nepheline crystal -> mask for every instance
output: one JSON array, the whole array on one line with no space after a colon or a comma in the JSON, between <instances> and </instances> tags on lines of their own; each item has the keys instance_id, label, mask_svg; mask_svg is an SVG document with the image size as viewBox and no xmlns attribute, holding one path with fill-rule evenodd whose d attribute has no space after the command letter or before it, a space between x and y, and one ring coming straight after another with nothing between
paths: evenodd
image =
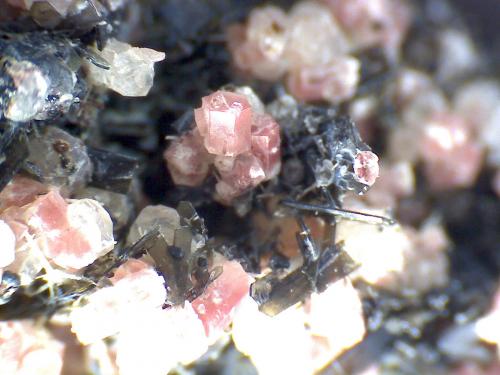
<instances>
[{"instance_id":1,"label":"nepheline crystal","mask_svg":"<svg viewBox=\"0 0 500 375\"><path fill-rule=\"evenodd\" d=\"M153 83L154 73L154 63L161 61L165 58L165 54L151 49L134 47L114 39L109 39L106 45L102 51L96 51L97 54L110 64L110 69L108 70L96 66L90 63L86 64L88 69L91 81L98 85L101 85L109 88L124 96L146 96L151 88Z\"/></svg>"}]
</instances>

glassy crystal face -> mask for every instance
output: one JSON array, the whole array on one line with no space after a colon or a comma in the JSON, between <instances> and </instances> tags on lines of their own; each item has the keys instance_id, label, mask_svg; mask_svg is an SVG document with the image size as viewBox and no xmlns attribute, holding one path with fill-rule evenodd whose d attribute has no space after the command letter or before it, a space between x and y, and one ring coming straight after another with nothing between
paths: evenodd
<instances>
[{"instance_id":1,"label":"glassy crystal face","mask_svg":"<svg viewBox=\"0 0 500 375\"><path fill-rule=\"evenodd\" d=\"M203 139L200 135L198 130L196 129L172 142L164 154L170 174L175 184L187 186L200 186L208 175L212 156L208 153L203 144Z\"/></svg>"},{"instance_id":2,"label":"glassy crystal face","mask_svg":"<svg viewBox=\"0 0 500 375\"><path fill-rule=\"evenodd\" d=\"M215 188L217 198L220 202L228 204L235 198L247 192L262 182L278 176L281 165L281 148L280 127L272 116L264 113L264 107L260 100L251 89L243 87L235 90L237 92L218 91L202 99L202 106L194 111L196 128L171 143L164 155L171 177L177 185L198 186L204 181L213 165L217 173L218 181Z\"/></svg>"},{"instance_id":3,"label":"glassy crystal face","mask_svg":"<svg viewBox=\"0 0 500 375\"><path fill-rule=\"evenodd\" d=\"M250 138L252 115L252 110L248 101L244 96L225 91L218 91L206 97L202 98L202 107L195 110L195 114L196 124L200 133L204 138L204 144L208 152L216 155L229 156L236 156L249 150L251 146L250 142Z\"/></svg>"},{"instance_id":4,"label":"glassy crystal face","mask_svg":"<svg viewBox=\"0 0 500 375\"><path fill-rule=\"evenodd\" d=\"M89 72L90 78L95 84L105 86L115 91L124 96L146 96L153 85L154 71L154 63L161 61L165 58L165 54L151 49L134 47L126 43L121 42L115 39L110 39L102 51L94 52L110 64L110 69L108 70L98 67L91 63L87 63L87 68Z\"/></svg>"}]
</instances>

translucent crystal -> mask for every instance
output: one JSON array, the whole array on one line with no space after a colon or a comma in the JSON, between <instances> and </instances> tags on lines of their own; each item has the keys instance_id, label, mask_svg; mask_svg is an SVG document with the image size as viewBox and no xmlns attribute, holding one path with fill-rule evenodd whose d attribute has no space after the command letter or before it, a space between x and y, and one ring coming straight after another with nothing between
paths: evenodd
<instances>
[{"instance_id":1,"label":"translucent crystal","mask_svg":"<svg viewBox=\"0 0 500 375\"><path fill-rule=\"evenodd\" d=\"M216 192L219 198L224 202L229 202L236 197L241 195L265 180L266 176L260 161L257 157L252 154L243 154L236 157L231 169L225 170L218 168L221 178L221 179L216 185ZM221 163L215 163L216 167Z\"/></svg>"},{"instance_id":2,"label":"translucent crystal","mask_svg":"<svg viewBox=\"0 0 500 375\"><path fill-rule=\"evenodd\" d=\"M314 1L303 1L296 4L290 12L290 16L289 37L285 54L293 70L306 66L323 66L329 63L339 56L343 55L347 52L348 46L347 40L326 6Z\"/></svg>"},{"instance_id":3,"label":"translucent crystal","mask_svg":"<svg viewBox=\"0 0 500 375\"><path fill-rule=\"evenodd\" d=\"M146 96L151 88L153 83L154 73L154 63L161 61L165 58L165 54L151 49L134 47L114 39L109 39L106 45L102 51L94 51L111 65L110 70L103 69L90 63L86 63L90 80L96 84L105 86L115 91L124 96Z\"/></svg>"},{"instance_id":4,"label":"translucent crystal","mask_svg":"<svg viewBox=\"0 0 500 375\"><path fill-rule=\"evenodd\" d=\"M356 178L362 183L369 186L373 185L379 174L379 170L378 159L377 155L370 151L359 151L354 160L354 170Z\"/></svg>"},{"instance_id":5,"label":"translucent crystal","mask_svg":"<svg viewBox=\"0 0 500 375\"><path fill-rule=\"evenodd\" d=\"M139 214L130 228L126 243L131 244L137 241L147 233L157 227L169 245L173 245L175 230L180 228L180 217L178 213L175 209L165 206L157 205L155 206L146 206Z\"/></svg>"},{"instance_id":6,"label":"translucent crystal","mask_svg":"<svg viewBox=\"0 0 500 375\"><path fill-rule=\"evenodd\" d=\"M247 25L233 25L229 27L227 31L228 45L229 49L232 53L234 61L237 67L245 71L249 71L255 76L263 80L274 81L278 79L284 74L287 67L287 60L283 57L288 37L288 17L281 9L271 5L260 8L256 8L250 13Z\"/></svg>"},{"instance_id":7,"label":"translucent crystal","mask_svg":"<svg viewBox=\"0 0 500 375\"><path fill-rule=\"evenodd\" d=\"M281 165L280 138L280 129L278 124L270 115L264 114L262 115L256 116L252 125L252 133L251 138L252 148L251 152L260 160L263 169L267 180L273 178L279 173Z\"/></svg>"},{"instance_id":8,"label":"translucent crystal","mask_svg":"<svg viewBox=\"0 0 500 375\"><path fill-rule=\"evenodd\" d=\"M9 183L0 193L0 212L9 207L13 206L20 207L33 201L38 195L47 193L48 191L47 187L35 180L26 177L16 176Z\"/></svg>"},{"instance_id":9,"label":"translucent crystal","mask_svg":"<svg viewBox=\"0 0 500 375\"><path fill-rule=\"evenodd\" d=\"M13 96L9 99L9 103L4 114L6 118L14 121L23 122L32 119L43 109L47 95L49 86L49 82L40 69L30 62L26 61L8 63L5 68L7 73L12 79L16 88Z\"/></svg>"},{"instance_id":10,"label":"translucent crystal","mask_svg":"<svg viewBox=\"0 0 500 375\"><path fill-rule=\"evenodd\" d=\"M330 8L335 17L349 36L355 49L379 46L384 48L389 58L394 59L398 57L398 50L405 36L410 24L411 18L411 13L409 7L402 0L323 0Z\"/></svg>"},{"instance_id":11,"label":"translucent crystal","mask_svg":"<svg viewBox=\"0 0 500 375\"><path fill-rule=\"evenodd\" d=\"M47 127L39 136L35 136L30 139L28 146L30 154L28 158L29 162L35 166L44 183L66 188L70 191L85 184L90 178L92 171L92 166L84 144L81 140L56 127Z\"/></svg>"},{"instance_id":12,"label":"translucent crystal","mask_svg":"<svg viewBox=\"0 0 500 375\"><path fill-rule=\"evenodd\" d=\"M422 125L422 136L420 144L420 152L421 156L424 161L425 173L431 186L435 189L444 189L456 187L467 187L473 184L479 172L482 163L484 151L480 144L473 140L470 132L470 128L461 117L452 114L444 113L433 115L429 120Z\"/></svg>"},{"instance_id":13,"label":"translucent crystal","mask_svg":"<svg viewBox=\"0 0 500 375\"><path fill-rule=\"evenodd\" d=\"M212 158L203 145L203 141L197 129L196 129L173 141L164 153L164 159L166 160L168 169L175 184L189 186L198 186L204 181L208 174L211 161Z\"/></svg>"},{"instance_id":14,"label":"translucent crystal","mask_svg":"<svg viewBox=\"0 0 500 375\"><path fill-rule=\"evenodd\" d=\"M226 91L217 91L210 95L202 98L202 106L195 110L195 114L196 124L201 135L204 139L204 144L208 152L218 155L229 156L235 156L249 150L251 145L250 132L251 134L252 110L245 96Z\"/></svg>"},{"instance_id":15,"label":"translucent crystal","mask_svg":"<svg viewBox=\"0 0 500 375\"><path fill-rule=\"evenodd\" d=\"M140 314L146 311L161 307L165 300L166 295L163 278L156 273L152 266L140 260L131 259L117 269L111 280L112 285L98 290L87 298L86 304L71 311L70 318L72 329L81 343L88 344L102 339L118 332L129 324L129 319L135 314Z\"/></svg>"},{"instance_id":16,"label":"translucent crystal","mask_svg":"<svg viewBox=\"0 0 500 375\"><path fill-rule=\"evenodd\" d=\"M3 216L8 223L14 222L23 229L21 236L35 239L35 244L28 242L28 246L39 246L45 256L59 266L71 270L80 269L94 261L98 257L110 251L114 245L111 218L98 202L86 199L72 201L69 205L56 191L52 191L47 194L41 196L31 203L21 208L14 207L4 211ZM35 255L37 251L31 251Z\"/></svg>"},{"instance_id":17,"label":"translucent crystal","mask_svg":"<svg viewBox=\"0 0 500 375\"><path fill-rule=\"evenodd\" d=\"M244 297L248 295L250 283L250 278L238 262L222 260L222 256L220 262L223 268L222 274L213 282L209 285L203 294L192 302L192 306L203 323L207 336L213 338L217 339L225 328L231 323L235 308Z\"/></svg>"}]
</instances>

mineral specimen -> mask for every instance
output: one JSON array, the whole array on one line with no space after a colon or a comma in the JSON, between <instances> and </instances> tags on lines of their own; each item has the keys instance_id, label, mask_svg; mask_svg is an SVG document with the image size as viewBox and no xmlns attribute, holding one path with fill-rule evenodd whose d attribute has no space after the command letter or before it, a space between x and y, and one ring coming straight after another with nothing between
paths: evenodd
<instances>
[{"instance_id":1,"label":"mineral specimen","mask_svg":"<svg viewBox=\"0 0 500 375\"><path fill-rule=\"evenodd\" d=\"M27 159L31 169L35 175L41 179L43 183L61 188L68 191L72 191L85 185L90 179L92 171L92 165L83 142L60 129L55 127L47 127L37 136L32 137L28 143L29 155Z\"/></svg>"},{"instance_id":2,"label":"mineral specimen","mask_svg":"<svg viewBox=\"0 0 500 375\"><path fill-rule=\"evenodd\" d=\"M191 186L199 186L204 180L212 163L218 173L219 180L215 187L217 200L229 205L233 199L249 191L261 183L277 176L281 167L280 136L279 125L271 116L262 112L260 101L251 90L240 88L234 92L218 91L202 99L202 107L195 109L194 115L197 128L185 134L170 144L164 155L171 175L176 184Z\"/></svg>"},{"instance_id":3,"label":"mineral specimen","mask_svg":"<svg viewBox=\"0 0 500 375\"><path fill-rule=\"evenodd\" d=\"M95 53L110 64L110 68L106 69L87 62L86 67L89 73L91 81L95 84L107 87L125 96L146 96L151 88L153 83L154 73L154 63L161 61L165 58L165 54L151 49L134 47L114 39L109 39L106 45L102 51L95 51Z\"/></svg>"}]
</instances>

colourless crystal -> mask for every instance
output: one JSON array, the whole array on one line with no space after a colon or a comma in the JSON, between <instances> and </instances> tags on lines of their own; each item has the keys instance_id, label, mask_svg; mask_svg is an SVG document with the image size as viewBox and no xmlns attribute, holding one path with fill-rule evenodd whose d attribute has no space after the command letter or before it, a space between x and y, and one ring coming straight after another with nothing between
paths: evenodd
<instances>
[{"instance_id":1,"label":"colourless crystal","mask_svg":"<svg viewBox=\"0 0 500 375\"><path fill-rule=\"evenodd\" d=\"M235 156L250 150L251 142L250 138L252 117L252 110L245 96L226 91L217 91L212 94L202 98L202 106L195 110L195 116L196 124L201 135L204 139L204 143L208 152L216 155L229 156Z\"/></svg>"},{"instance_id":2,"label":"colourless crystal","mask_svg":"<svg viewBox=\"0 0 500 375\"><path fill-rule=\"evenodd\" d=\"M24 122L32 119L43 109L48 92L49 86L49 82L40 69L30 62L26 61L18 61L7 64L4 68L13 81L16 88L15 92L10 98L4 114L7 119L18 122Z\"/></svg>"},{"instance_id":3,"label":"colourless crystal","mask_svg":"<svg viewBox=\"0 0 500 375\"><path fill-rule=\"evenodd\" d=\"M89 180L92 173L92 165L86 150L85 146L81 140L56 127L49 126L37 136L35 135L31 138L28 144L29 154L28 161L36 167L37 172L41 174L42 181L47 184L65 188L71 191L76 188L81 187Z\"/></svg>"},{"instance_id":4,"label":"colourless crystal","mask_svg":"<svg viewBox=\"0 0 500 375\"><path fill-rule=\"evenodd\" d=\"M81 343L86 344L92 343L114 334L128 326L130 318L136 314L142 315L142 313L161 307L166 297L163 278L157 274L153 267L141 260L131 259L118 268L110 280L113 285L102 288L87 297L87 303L72 310L70 317L72 329Z\"/></svg>"},{"instance_id":5,"label":"colourless crystal","mask_svg":"<svg viewBox=\"0 0 500 375\"><path fill-rule=\"evenodd\" d=\"M176 209L161 205L152 206L147 206L140 212L130 229L127 239L127 244L133 244L150 231L157 227L169 245L174 245L174 235L176 229L180 228L180 217Z\"/></svg>"},{"instance_id":6,"label":"colourless crystal","mask_svg":"<svg viewBox=\"0 0 500 375\"><path fill-rule=\"evenodd\" d=\"M287 45L287 49L285 53L292 70L307 66L323 66L328 64L338 57L344 55L348 49L348 43L340 28L326 6L314 1L303 1L297 3L290 12L289 39Z\"/></svg>"},{"instance_id":7,"label":"colourless crystal","mask_svg":"<svg viewBox=\"0 0 500 375\"><path fill-rule=\"evenodd\" d=\"M161 61L165 58L165 54L151 49L134 47L112 38L108 40L106 45L102 51L94 51L111 65L109 70L98 67L90 63L85 63L89 72L89 77L95 84L107 87L115 91L124 96L146 96L153 85L154 71L154 63Z\"/></svg>"}]
</instances>

